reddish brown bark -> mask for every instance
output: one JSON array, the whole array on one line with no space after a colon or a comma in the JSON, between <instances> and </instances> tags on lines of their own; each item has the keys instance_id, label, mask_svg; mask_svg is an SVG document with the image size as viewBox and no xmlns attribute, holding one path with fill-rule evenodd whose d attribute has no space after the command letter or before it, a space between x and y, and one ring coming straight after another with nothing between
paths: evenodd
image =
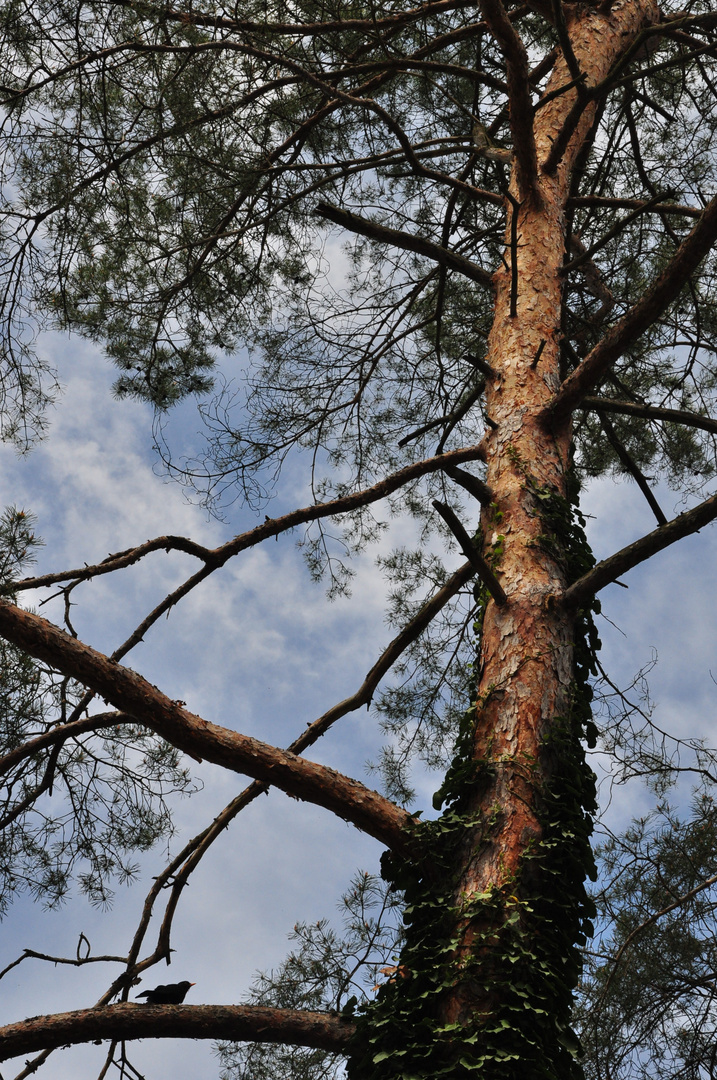
<instances>
[{"instance_id":1,"label":"reddish brown bark","mask_svg":"<svg viewBox=\"0 0 717 1080\"><path fill-rule=\"evenodd\" d=\"M517 209L518 249L510 250L511 221L507 229L506 263L495 275L496 303L487 359L496 374L486 388L486 410L496 424L486 435L487 480L495 501L482 512L486 559L499 552L497 574L509 601L502 607L489 601L484 618L473 758L490 764L473 797L472 812L492 822L486 835L477 830L465 848L465 863L456 894L459 910L466 910L472 898L514 881L529 844L540 838L539 791L545 778L543 742L555 717L566 713L572 677L572 623L569 613L558 601L567 586L563 569L540 540L545 530L534 488L565 496L570 453L570 413L549 431L541 417L558 390L562 267L566 243L565 213L572 167L594 120L595 104L587 104L554 172L539 172L536 189ZM600 82L642 28L659 19L655 0L633 0L605 14L585 9L574 12L567 26L575 56L590 88ZM548 159L578 98L576 89L555 97L534 116L534 138L539 166ZM453 994L444 1011L446 1021L467 1020L482 1005L466 987ZM561 56L552 72L546 95L572 80L566 62ZM511 317L512 258L517 259L517 301L515 317ZM465 921L463 949L468 956L478 928ZM512 191L516 200L522 194L514 179Z\"/></svg>"},{"instance_id":2,"label":"reddish brown bark","mask_svg":"<svg viewBox=\"0 0 717 1080\"><path fill-rule=\"evenodd\" d=\"M203 759L269 783L293 796L325 807L395 850L408 850L410 843L408 827L413 818L389 800L354 780L326 767L200 718L169 698L135 672L112 661L96 650L62 632L50 622L0 599L0 635L33 656L70 675L119 709L126 712L194 758Z\"/></svg>"},{"instance_id":3,"label":"reddish brown bark","mask_svg":"<svg viewBox=\"0 0 717 1080\"><path fill-rule=\"evenodd\" d=\"M352 1022L327 1013L252 1006L147 1005L130 1002L92 1009L35 1017L0 1028L0 1061L33 1052L101 1040L132 1040L146 1038L181 1038L282 1043L318 1048L341 1053L355 1030Z\"/></svg>"}]
</instances>

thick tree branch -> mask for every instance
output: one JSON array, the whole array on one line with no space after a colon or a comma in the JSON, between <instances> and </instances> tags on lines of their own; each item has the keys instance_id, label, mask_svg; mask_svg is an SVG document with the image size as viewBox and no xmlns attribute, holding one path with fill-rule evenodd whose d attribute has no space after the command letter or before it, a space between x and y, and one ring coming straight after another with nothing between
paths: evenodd
<instances>
[{"instance_id":1,"label":"thick tree branch","mask_svg":"<svg viewBox=\"0 0 717 1080\"><path fill-rule=\"evenodd\" d=\"M267 783L255 780L227 805L207 827L190 840L155 879L146 897L141 918L126 963L126 970L117 977L98 1004L108 1004L117 993L125 990L136 974L169 957L171 926L181 893L192 873L206 852L241 811L261 794L270 790ZM403 652L420 634L443 608L475 574L473 567L466 562L428 600L385 649L356 692L331 708L309 725L287 749L298 754L318 740L340 718L370 703L376 688L383 677ZM167 886L170 890L155 949L138 964L137 958L148 927L156 899Z\"/></svg>"},{"instance_id":2,"label":"thick tree branch","mask_svg":"<svg viewBox=\"0 0 717 1080\"><path fill-rule=\"evenodd\" d=\"M381 225L355 214L320 201L315 208L317 214L352 232L386 244L423 255L442 265L454 270L486 287L492 287L492 274L465 257L425 238Z\"/></svg>"},{"instance_id":3,"label":"thick tree branch","mask_svg":"<svg viewBox=\"0 0 717 1080\"><path fill-rule=\"evenodd\" d=\"M586 357L577 369L569 375L542 415L547 426L563 421L580 403L585 396L600 380L618 358L664 311L680 292L688 278L709 251L717 238L717 196L710 202L691 232L683 241L668 265L642 297L608 332Z\"/></svg>"},{"instance_id":4,"label":"thick tree branch","mask_svg":"<svg viewBox=\"0 0 717 1080\"><path fill-rule=\"evenodd\" d=\"M44 619L0 599L0 636L80 682L116 707L133 715L137 720L189 755L268 782L294 797L323 806L391 848L406 850L410 846L407 828L413 818L390 801L351 778L260 741L211 723L189 712L133 671L109 660L106 656L64 633Z\"/></svg>"},{"instance_id":5,"label":"thick tree branch","mask_svg":"<svg viewBox=\"0 0 717 1080\"><path fill-rule=\"evenodd\" d=\"M447 474L453 481L461 486L466 490L483 505L488 506L493 500L493 494L491 490L484 481L463 469L455 467L450 469L446 470Z\"/></svg>"},{"instance_id":6,"label":"thick tree branch","mask_svg":"<svg viewBox=\"0 0 717 1080\"><path fill-rule=\"evenodd\" d=\"M35 1017L0 1028L0 1061L34 1052L101 1040L133 1040L143 1038L181 1038L280 1043L312 1047L342 1053L354 1031L354 1022L328 1013L239 1005L211 1005L201 1006L179 1005L143 1005L125 1002L86 1010Z\"/></svg>"},{"instance_id":7,"label":"thick tree branch","mask_svg":"<svg viewBox=\"0 0 717 1080\"><path fill-rule=\"evenodd\" d=\"M579 407L584 409L637 416L658 421L680 424L708 431L717 434L717 421L709 417L700 416L687 410L673 409L617 399L609 399L596 396L588 396L583 399Z\"/></svg>"},{"instance_id":8,"label":"thick tree branch","mask_svg":"<svg viewBox=\"0 0 717 1080\"><path fill-rule=\"evenodd\" d=\"M568 605L576 606L583 603L627 571L645 561L653 555L681 539L698 531L717 517L717 494L658 528L599 563L567 589L563 598Z\"/></svg>"},{"instance_id":9,"label":"thick tree branch","mask_svg":"<svg viewBox=\"0 0 717 1080\"><path fill-rule=\"evenodd\" d=\"M435 15L472 7L475 0L436 0L428 3L417 5L404 11L380 16L373 13L371 18L350 18L311 22L256 21L182 10L174 10L163 5L143 6L142 11L164 20L173 21L186 25L213 27L269 37L273 35L295 37L299 35L313 36L353 30L374 33L378 30L392 30ZM134 0L114 0L115 6L134 7Z\"/></svg>"},{"instance_id":10,"label":"thick tree branch","mask_svg":"<svg viewBox=\"0 0 717 1080\"><path fill-rule=\"evenodd\" d=\"M615 198L592 195L585 196L570 196L567 204L569 208L585 208L596 207L633 209L647 211L647 204L644 200L624 198ZM703 212L702 208L670 203L658 203L650 206L649 212L655 214L669 214L699 218Z\"/></svg>"}]
</instances>

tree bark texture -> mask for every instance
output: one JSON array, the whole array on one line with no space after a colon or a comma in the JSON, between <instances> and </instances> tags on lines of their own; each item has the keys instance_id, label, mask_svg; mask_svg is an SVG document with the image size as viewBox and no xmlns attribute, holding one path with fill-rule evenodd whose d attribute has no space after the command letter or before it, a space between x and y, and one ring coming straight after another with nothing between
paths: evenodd
<instances>
[{"instance_id":1,"label":"tree bark texture","mask_svg":"<svg viewBox=\"0 0 717 1080\"><path fill-rule=\"evenodd\" d=\"M0 1061L34 1052L95 1041L152 1038L180 1038L283 1043L318 1048L339 1053L343 1051L353 1032L352 1022L327 1013L253 1006L237 1006L147 1005L127 1002L119 1004L72 1012L38 1016L0 1028Z\"/></svg>"},{"instance_id":2,"label":"tree bark texture","mask_svg":"<svg viewBox=\"0 0 717 1080\"><path fill-rule=\"evenodd\" d=\"M137 720L195 759L203 759L269 783L294 797L314 802L325 807L390 847L409 849L411 816L383 796L351 778L292 753L205 720L171 699L131 669L115 662L96 650L65 633L43 618L0 599L0 634L33 656L70 675L117 708L130 714Z\"/></svg>"},{"instance_id":3,"label":"tree bark texture","mask_svg":"<svg viewBox=\"0 0 717 1080\"><path fill-rule=\"evenodd\" d=\"M508 601L502 606L488 599L483 620L473 757L480 770L468 806L479 823L463 846L463 865L455 896L458 911L470 912L475 898L509 887L519 901L529 901L530 890L520 865L543 834L540 793L557 763L546 747L555 719L569 715L573 672L574 617L561 600L568 584L564 566L545 543L546 524L541 514L541 499L555 494L565 500L570 458L571 427L569 415L551 427L543 422L544 411L559 388L561 272L566 246L566 208L573 166L593 123L596 105L587 103L558 165L552 174L543 169L579 97L573 88L536 111L533 128L538 167L531 186L526 181L525 163L512 187L504 265L495 273L495 313L486 360L496 373L486 387L486 410L494 425L486 435L487 482L495 501L482 511L481 524L485 559L493 564ZM654 0L637 0L614 5L608 15L582 7L567 21L574 54L590 88L601 82L639 32L659 19ZM447 996L442 1011L447 1023L464 1022L478 1010L492 1011L490 989L480 990L471 979ZM465 916L460 933L460 949L467 957L474 951L476 933L485 935L485 922ZM545 93L549 94L572 80L566 60L559 58ZM517 214L517 245L511 245L511 214Z\"/></svg>"}]
</instances>

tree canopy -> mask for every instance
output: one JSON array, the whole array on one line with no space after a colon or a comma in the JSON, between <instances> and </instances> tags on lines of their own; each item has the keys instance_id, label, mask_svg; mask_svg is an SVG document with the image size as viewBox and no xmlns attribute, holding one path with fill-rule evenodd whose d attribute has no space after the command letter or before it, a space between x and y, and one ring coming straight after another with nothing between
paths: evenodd
<instances>
[{"instance_id":1,"label":"tree canopy","mask_svg":"<svg viewBox=\"0 0 717 1080\"><path fill-rule=\"evenodd\" d=\"M3 758L2 911L19 889L58 904L75 883L99 903L171 829L173 796L192 791L192 758L252 781L154 877L137 929L95 1009L18 1023L1 1030L5 1058L103 1038L123 1070L127 1040L180 1035L221 1040L226 1075L319 1077L347 1067L351 1080L432 1077L703 1077L714 1074L714 758L709 748L687 741L697 789L690 809L673 807L668 792L682 771L647 709L619 691L599 665L595 620L602 588L717 518L715 319L717 16L708 3L457 0L214 4L12 0L2 5L0 280L2 432L23 451L44 431L47 406L61 381L41 346L46 330L83 334L116 364L115 394L154 406L156 448L164 469L212 513L280 511L214 547L168 532L91 562L29 576L37 541L30 513L9 507L0 522ZM350 593L353 560L400 518L412 542L380 555L393 636L356 692L309 723L286 750L200 715L124 662L178 604L243 553L297 530L310 573L335 597ZM123 1006L138 977L169 956L172 921L184 886L239 812L271 786L345 820L386 847L381 879L359 874L345 895L345 929L297 924L295 949L280 972L259 977L245 1006ZM77 637L71 616L87 582L121 577L165 552L193 558L197 564L111 653ZM652 530L596 564L584 536L579 489L606 475L630 479L656 519ZM589 840L598 809L587 751L597 746L616 776L647 776L657 796L653 811L597 848L598 876ZM314 742L363 705L373 710L380 791L307 755ZM186 458L173 448L169 408L194 394L205 422L202 446ZM443 773L432 807L416 805L415 769ZM56 603L39 615L25 604L50 590ZM147 944L150 915L165 903L156 943ZM683 511L672 517L663 500L671 488Z\"/></svg>"}]
</instances>

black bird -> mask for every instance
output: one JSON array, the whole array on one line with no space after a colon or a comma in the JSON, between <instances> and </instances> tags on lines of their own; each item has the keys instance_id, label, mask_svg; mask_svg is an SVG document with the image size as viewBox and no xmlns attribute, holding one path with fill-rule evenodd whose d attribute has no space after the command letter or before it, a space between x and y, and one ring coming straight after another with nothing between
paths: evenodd
<instances>
[{"instance_id":1,"label":"black bird","mask_svg":"<svg viewBox=\"0 0 717 1080\"><path fill-rule=\"evenodd\" d=\"M188 981L184 981L174 984L160 984L152 990L145 990L136 996L147 998L146 1003L153 1004L177 1004L182 1003L189 989L195 984Z\"/></svg>"}]
</instances>

